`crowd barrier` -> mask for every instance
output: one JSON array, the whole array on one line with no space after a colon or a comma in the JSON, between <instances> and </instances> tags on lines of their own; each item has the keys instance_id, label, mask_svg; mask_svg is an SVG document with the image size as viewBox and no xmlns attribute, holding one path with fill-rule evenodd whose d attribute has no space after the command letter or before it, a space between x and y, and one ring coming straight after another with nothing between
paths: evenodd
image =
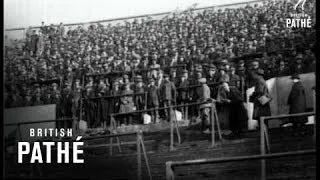
<instances>
[{"instance_id":1,"label":"crowd barrier","mask_svg":"<svg viewBox=\"0 0 320 180\"><path fill-rule=\"evenodd\" d=\"M315 155L316 153L316 149L310 149L312 150L307 150L288 152L276 153L264 155L260 155L242 156L224 158L206 159L189 160L185 161L170 161L166 162L166 179L169 180L174 180L174 167L183 166L197 165L206 164L214 164L232 162L241 162L249 160L253 160L264 159L262 160L268 159L285 157L289 157L307 155ZM266 174L261 173L261 180L266 180ZM265 172L265 166L264 168L263 166L264 170Z\"/></svg>"},{"instance_id":2,"label":"crowd barrier","mask_svg":"<svg viewBox=\"0 0 320 180\"><path fill-rule=\"evenodd\" d=\"M169 109L170 115L169 114L170 130L170 151L172 151L176 150L174 147L174 128L176 131L179 145L181 143L181 139L179 129L178 123L176 118L172 118L171 116L172 114L176 115L173 112L173 108L185 107L198 105L207 104L209 103L207 102L198 102L196 103L192 103L181 105L172 106L159 108L155 108L143 110L134 111L126 113L115 113L110 115L111 123L111 129L117 130L116 129L116 121L115 116L121 116L138 113L142 113L154 111L164 110ZM215 101L213 99L210 106L209 106L211 114L210 113L211 129L212 129L211 134L211 147L215 147L215 123L216 123L219 139L222 140L222 136L220 128L220 125L216 111L215 105Z\"/></svg>"},{"instance_id":3,"label":"crowd barrier","mask_svg":"<svg viewBox=\"0 0 320 180\"><path fill-rule=\"evenodd\" d=\"M317 154L315 149L307 150L296 151L276 153L270 154L266 154L266 145L269 153L270 153L270 147L267 128L265 122L274 119L286 118L290 117L309 116L315 115L315 112L311 112L309 113L304 113L284 115L264 117L260 117L260 140L261 154L259 155L241 156L224 158L212 159L202 159L182 161L178 161L174 162L170 161L166 162L166 174L167 180L174 180L174 172L173 167L194 165L207 164L219 163L241 161L261 159L261 180L266 180L266 164L265 159L285 157L297 156L313 154ZM314 128L314 132L313 136L315 141L316 129ZM317 126L314 123L314 127Z\"/></svg>"}]
</instances>

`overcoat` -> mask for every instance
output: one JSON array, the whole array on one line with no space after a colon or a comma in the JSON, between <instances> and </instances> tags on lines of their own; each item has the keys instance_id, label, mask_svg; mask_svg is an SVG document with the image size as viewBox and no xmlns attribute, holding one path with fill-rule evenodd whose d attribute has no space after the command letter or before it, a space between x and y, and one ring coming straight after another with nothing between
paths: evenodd
<instances>
[{"instance_id":1,"label":"overcoat","mask_svg":"<svg viewBox=\"0 0 320 180\"><path fill-rule=\"evenodd\" d=\"M294 83L292 87L291 91L288 98L288 104L290 108L289 109L289 114L292 114L301 113L305 112L307 108L306 105L306 100L305 89L301 82L299 81L295 83ZM302 123L308 122L306 121L308 120L304 117L295 117L290 119L293 121L298 121Z\"/></svg>"}]
</instances>

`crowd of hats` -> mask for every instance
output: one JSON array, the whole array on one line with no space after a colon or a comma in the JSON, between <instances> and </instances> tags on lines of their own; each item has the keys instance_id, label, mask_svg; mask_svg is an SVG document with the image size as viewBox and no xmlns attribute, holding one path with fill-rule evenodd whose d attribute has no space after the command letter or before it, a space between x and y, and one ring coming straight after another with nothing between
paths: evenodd
<instances>
[{"instance_id":1,"label":"crowd of hats","mask_svg":"<svg viewBox=\"0 0 320 180\"><path fill-rule=\"evenodd\" d=\"M39 30L27 29L25 38L21 41L17 41L14 47L5 47L5 82L10 85L5 87L6 95L10 99L12 95L19 96L25 96L45 94L53 89L51 85L43 84L35 86L21 84L30 81L38 81L52 79L62 79L62 85L77 89L81 78L81 68L87 73L108 73L116 71L129 72L134 69L146 69L154 62L164 70L164 77L169 76L170 71L165 71L162 67L183 64L189 64L184 71L179 71L178 76L182 76L193 71L204 74L205 69L197 64L208 65L210 70L226 70L226 64L230 65L230 69L239 72L244 71L248 63L241 61L234 63L231 59L235 57L240 57L246 54L279 50L287 48L295 49L290 56L284 56L280 54L266 55L257 60L266 75L276 75L271 71L277 68L278 64L284 63L291 67L297 64L303 64L304 69L312 69L315 57L309 50L316 42L314 25L315 21L314 7L312 4L314 0L306 1L304 12L311 16L313 28L288 29L285 20L289 13L294 12L293 5L286 1L266 1L261 4L250 4L246 6L237 8L213 10L207 9L200 11L189 11L179 15L169 15L160 19L147 18L135 19L114 25L92 24L88 27L81 26L75 27L65 27L62 23L59 27L49 26L42 26ZM156 81L140 73L136 78L137 82ZM119 79L112 79L109 85L119 83ZM295 57L296 62L285 58Z\"/></svg>"}]
</instances>

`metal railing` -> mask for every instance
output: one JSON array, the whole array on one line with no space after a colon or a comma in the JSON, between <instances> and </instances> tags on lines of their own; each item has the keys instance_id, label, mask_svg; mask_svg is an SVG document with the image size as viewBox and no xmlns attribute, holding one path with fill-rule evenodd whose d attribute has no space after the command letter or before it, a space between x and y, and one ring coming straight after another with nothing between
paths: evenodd
<instances>
[{"instance_id":1,"label":"metal railing","mask_svg":"<svg viewBox=\"0 0 320 180\"><path fill-rule=\"evenodd\" d=\"M138 113L142 113L156 111L169 109L169 113L170 131L170 151L171 151L175 150L174 145L174 128L176 131L178 139L178 143L181 144L181 140L177 118L172 118L171 116L173 113L176 117L176 113L173 110L173 108L186 107L200 105L204 104L208 104L208 102L195 102L197 103L192 103L180 105L171 106L158 108L154 108L129 112L123 113L115 113L110 115L112 129L116 130L116 121L115 116L121 116ZM212 141L211 142L211 146L212 148L215 144L215 132L214 127L215 129L215 122L216 124L219 136L219 139L222 140L222 138L218 117L216 112L215 101L216 100L212 100L212 105L208 108L210 108L211 112L210 118L212 131L211 134Z\"/></svg>"},{"instance_id":2,"label":"metal railing","mask_svg":"<svg viewBox=\"0 0 320 180\"><path fill-rule=\"evenodd\" d=\"M150 180L152 180L152 176L150 168L149 163L146 152L145 144L144 143L143 132L140 130L139 130L135 133L124 133L105 135L93 137L86 137L82 138L83 141L87 141L99 139L110 138L110 144L98 144L100 145L99 147L92 145L90 145L84 146L84 149L92 149L99 148L102 146L109 146L110 148L109 152L111 157L113 154L113 148L114 146L118 146L119 150L119 152L121 152L121 148L120 145L130 145L133 143L129 142L120 143L119 137L121 136L125 136L136 135L137 158L137 179L140 180L142 179L142 163L141 150L145 160L149 177ZM113 139L114 137L117 138L117 144L115 144L113 143Z\"/></svg>"},{"instance_id":3,"label":"metal railing","mask_svg":"<svg viewBox=\"0 0 320 180\"><path fill-rule=\"evenodd\" d=\"M220 163L227 162L243 161L248 160L252 160L261 159L261 180L265 180L266 178L266 164L265 159L284 157L291 156L299 156L303 155L316 154L316 150L315 149L309 150L305 150L290 152L275 153L271 154L266 154L266 146L267 144L268 152L270 152L270 147L268 135L268 131L265 123L266 121L274 119L278 119L291 117L308 116L312 116L317 114L314 112L309 112L307 113L291 114L285 115L281 115L265 117L261 117L260 120L260 139L261 137L260 144L261 154L259 155L243 156L224 158L212 159L200 159L196 160L180 161L174 162L170 161L166 163L166 174L167 180L174 180L174 176L173 167L176 166L184 166L202 164ZM314 135L315 137L316 132L314 127ZM316 122L315 120L314 126L315 126Z\"/></svg>"},{"instance_id":4,"label":"metal railing","mask_svg":"<svg viewBox=\"0 0 320 180\"><path fill-rule=\"evenodd\" d=\"M175 167L182 166L196 165L207 164L213 164L231 162L236 162L250 160L268 159L284 157L288 157L306 155L316 154L316 149L311 149L313 150L308 150L289 152L275 153L271 154L261 155L241 156L224 158L204 159L191 160L183 161L170 161L166 162L166 179L169 180L174 180L174 172L173 168ZM262 180L266 179L266 176L262 174L261 177Z\"/></svg>"},{"instance_id":5,"label":"metal railing","mask_svg":"<svg viewBox=\"0 0 320 180\"><path fill-rule=\"evenodd\" d=\"M269 154L270 152L270 144L269 137L268 128L266 125L266 121L269 121L275 119L280 119L293 117L308 116L312 116L317 114L314 112L307 112L307 113L289 114L285 115L281 115L264 117L260 117L260 143L261 155L265 155L266 153L266 147ZM264 177L265 177L266 172L265 167L265 160L261 160L261 171ZM316 134L316 130L314 127L314 135ZM316 118L314 118L315 120L316 121ZM316 123L313 125L315 126ZM315 138L314 139L315 141Z\"/></svg>"}]
</instances>

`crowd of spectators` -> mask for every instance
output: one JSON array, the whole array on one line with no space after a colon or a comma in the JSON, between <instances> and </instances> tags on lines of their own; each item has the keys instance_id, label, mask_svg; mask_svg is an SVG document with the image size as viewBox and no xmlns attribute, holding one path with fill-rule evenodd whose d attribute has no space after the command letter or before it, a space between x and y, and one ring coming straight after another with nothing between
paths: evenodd
<instances>
[{"instance_id":1,"label":"crowd of spectators","mask_svg":"<svg viewBox=\"0 0 320 180\"><path fill-rule=\"evenodd\" d=\"M114 90L115 86L123 87L127 94L135 90L132 87L141 82L143 87L154 80L156 86L160 87L162 76L167 74L176 87L180 87L184 78L188 80L190 85L196 85L198 76L205 77L217 84L226 73L230 82L244 76L245 82L251 67L263 69L265 78L288 75L315 71L315 59L314 48L316 40L315 33L315 22L314 1L307 1L304 12L308 14L312 20L312 28L287 28L285 20L290 17L290 13L295 13L293 5L287 1L265 1L258 4L250 4L242 7L226 9L207 9L199 11L186 11L181 14L171 14L162 18L154 19L150 17L138 19L114 25L92 24L86 28L79 26L75 28L67 27L62 23L58 26L46 26L43 21L40 29L29 28L23 41L5 49L5 108L49 104L59 104L59 117L67 117L79 115L81 92L85 90L84 97L108 96L118 94ZM241 58L253 54L259 54L251 59ZM125 103L130 101L137 106L135 101L126 98ZM87 115L94 112L84 110ZM91 108L98 107L91 103ZM91 74L84 78L83 74ZM242 88L236 82L237 88Z\"/></svg>"}]
</instances>

